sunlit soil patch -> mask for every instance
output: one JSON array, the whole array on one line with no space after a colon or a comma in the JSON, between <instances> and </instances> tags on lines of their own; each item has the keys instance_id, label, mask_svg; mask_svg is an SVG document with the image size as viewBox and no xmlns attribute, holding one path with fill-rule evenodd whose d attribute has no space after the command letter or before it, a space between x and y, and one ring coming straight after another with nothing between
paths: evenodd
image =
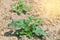
<instances>
[{"instance_id":1,"label":"sunlit soil patch","mask_svg":"<svg viewBox=\"0 0 60 40\"><path fill-rule=\"evenodd\" d=\"M34 1L30 0L31 10L31 14L33 14L33 15L42 17L44 20L50 20L47 22L52 23L53 23L57 21L58 23L60 19L60 0L32 0Z\"/></svg>"}]
</instances>

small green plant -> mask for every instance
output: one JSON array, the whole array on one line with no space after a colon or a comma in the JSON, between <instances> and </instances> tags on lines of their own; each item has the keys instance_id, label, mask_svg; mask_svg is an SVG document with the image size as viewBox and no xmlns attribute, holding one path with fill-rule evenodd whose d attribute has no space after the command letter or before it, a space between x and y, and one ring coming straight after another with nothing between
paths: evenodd
<instances>
[{"instance_id":1,"label":"small green plant","mask_svg":"<svg viewBox=\"0 0 60 40\"><path fill-rule=\"evenodd\" d=\"M47 36L47 32L46 34L43 29L40 27L39 28L39 23L43 22L42 21L41 18L34 18L33 16L29 16L27 19L23 19L16 21L12 21L12 22L8 24L8 26L12 26L11 25L17 28L21 28L20 29L19 31L16 31L16 35L25 35L30 38L34 36L43 37L43 36Z\"/></svg>"},{"instance_id":2,"label":"small green plant","mask_svg":"<svg viewBox=\"0 0 60 40\"><path fill-rule=\"evenodd\" d=\"M27 5L21 0L18 1L18 2L12 5L12 11L17 12L19 14L24 13L24 14L31 9L30 8L28 5Z\"/></svg>"}]
</instances>

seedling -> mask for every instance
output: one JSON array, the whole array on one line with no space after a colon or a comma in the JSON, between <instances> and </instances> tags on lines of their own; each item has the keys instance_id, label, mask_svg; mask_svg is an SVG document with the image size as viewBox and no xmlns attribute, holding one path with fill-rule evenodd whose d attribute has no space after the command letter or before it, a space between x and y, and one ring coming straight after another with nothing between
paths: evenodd
<instances>
[{"instance_id":1,"label":"seedling","mask_svg":"<svg viewBox=\"0 0 60 40\"><path fill-rule=\"evenodd\" d=\"M40 37L47 36L47 33L45 32L44 31L39 25L40 22L42 22L41 18L34 18L33 16L30 16L26 19L22 19L17 21L13 21L7 25L10 26L14 26L16 28L20 28L20 30L18 31L16 31L16 35L20 35L18 36L22 35L26 35L29 39L30 38L34 36Z\"/></svg>"},{"instance_id":2,"label":"seedling","mask_svg":"<svg viewBox=\"0 0 60 40\"><path fill-rule=\"evenodd\" d=\"M26 14L26 12L30 10L30 7L21 0L18 1L18 2L12 5L12 11L17 12L17 14L22 14L20 13Z\"/></svg>"}]
</instances>

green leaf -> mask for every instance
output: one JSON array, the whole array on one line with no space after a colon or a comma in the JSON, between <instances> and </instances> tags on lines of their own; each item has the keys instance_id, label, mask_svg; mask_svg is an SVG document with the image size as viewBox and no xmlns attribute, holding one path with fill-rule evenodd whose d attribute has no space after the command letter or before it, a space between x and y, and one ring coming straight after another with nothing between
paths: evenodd
<instances>
[{"instance_id":1,"label":"green leaf","mask_svg":"<svg viewBox=\"0 0 60 40\"><path fill-rule=\"evenodd\" d=\"M30 19L28 20L32 20L30 21L34 20L34 17L32 16L27 17Z\"/></svg>"},{"instance_id":2,"label":"green leaf","mask_svg":"<svg viewBox=\"0 0 60 40\"><path fill-rule=\"evenodd\" d=\"M25 28L23 27L27 25L24 24L24 20L20 20L18 21L13 21L8 25L16 26L14 27L19 28L20 27L21 28Z\"/></svg>"},{"instance_id":3,"label":"green leaf","mask_svg":"<svg viewBox=\"0 0 60 40\"><path fill-rule=\"evenodd\" d=\"M37 23L41 23L42 21L42 19L40 18L36 18L33 20Z\"/></svg>"},{"instance_id":4,"label":"green leaf","mask_svg":"<svg viewBox=\"0 0 60 40\"><path fill-rule=\"evenodd\" d=\"M23 10L28 11L30 10L30 7L24 4L23 6Z\"/></svg>"},{"instance_id":5,"label":"green leaf","mask_svg":"<svg viewBox=\"0 0 60 40\"><path fill-rule=\"evenodd\" d=\"M21 8L24 4L22 0L19 0L18 2L18 6L21 6Z\"/></svg>"},{"instance_id":6,"label":"green leaf","mask_svg":"<svg viewBox=\"0 0 60 40\"><path fill-rule=\"evenodd\" d=\"M33 36L32 32L27 32L26 36L30 38Z\"/></svg>"},{"instance_id":7,"label":"green leaf","mask_svg":"<svg viewBox=\"0 0 60 40\"><path fill-rule=\"evenodd\" d=\"M34 31L33 29L33 32L38 36L47 36L47 33L43 32L45 31L41 29L43 28L37 26Z\"/></svg>"},{"instance_id":8,"label":"green leaf","mask_svg":"<svg viewBox=\"0 0 60 40\"><path fill-rule=\"evenodd\" d=\"M21 14L21 13L25 13L24 14L31 9L30 8L28 5L27 5L21 0L18 1L18 2L12 5L12 9L13 11Z\"/></svg>"},{"instance_id":9,"label":"green leaf","mask_svg":"<svg viewBox=\"0 0 60 40\"><path fill-rule=\"evenodd\" d=\"M10 24L8 24L10 26L11 25L11 26L14 26L15 28L20 28L19 31L16 31L16 35L20 36L19 35L26 35L29 38L33 37L35 34L36 36L43 37L43 36L47 36L47 33L46 32L44 32L44 30L41 27L39 27L39 22L40 22L40 19L37 18L34 18L33 16L29 16L27 19L22 19L17 21L13 21ZM32 23L34 21L34 23ZM31 22L32 24L30 24ZM32 20L34 20L32 21Z\"/></svg>"}]
</instances>

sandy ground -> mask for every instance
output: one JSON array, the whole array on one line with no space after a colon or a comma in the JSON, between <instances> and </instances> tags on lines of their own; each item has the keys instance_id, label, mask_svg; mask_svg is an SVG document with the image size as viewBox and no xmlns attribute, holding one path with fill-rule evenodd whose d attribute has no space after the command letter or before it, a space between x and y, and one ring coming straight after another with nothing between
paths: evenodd
<instances>
[{"instance_id":1,"label":"sandy ground","mask_svg":"<svg viewBox=\"0 0 60 40\"><path fill-rule=\"evenodd\" d=\"M42 28L50 35L50 37L45 39L48 40L60 40L60 14L59 13L57 14L56 15L57 11L55 12L53 11L51 15L50 11L51 12L48 7L46 10L46 6L48 6L44 4L48 1L44 0L25 0L23 1L31 7L31 9L29 13L28 11L26 15L22 15L24 14L18 16L16 13L10 12L11 8L10 4L11 6L11 4L16 2L18 0L0 0L0 40L18 40L17 37L14 36L10 37L4 36L4 33L10 31L11 29L11 27L9 30L7 24L13 20L11 19L16 20L23 18L27 18L29 16L27 15L32 15L36 17L41 17L43 19L43 23L41 24ZM22 40L41 40L37 38L38 39L31 38L33 39L29 39L25 37L22 37ZM49 2L50 2L50 1L49 0ZM45 6L44 7L44 5L45 5ZM59 9L59 11L60 11L60 10ZM46 14L45 15L45 13L46 13ZM55 14L54 15L54 13L55 13ZM14 29L12 29L12 30L13 30Z\"/></svg>"}]
</instances>

